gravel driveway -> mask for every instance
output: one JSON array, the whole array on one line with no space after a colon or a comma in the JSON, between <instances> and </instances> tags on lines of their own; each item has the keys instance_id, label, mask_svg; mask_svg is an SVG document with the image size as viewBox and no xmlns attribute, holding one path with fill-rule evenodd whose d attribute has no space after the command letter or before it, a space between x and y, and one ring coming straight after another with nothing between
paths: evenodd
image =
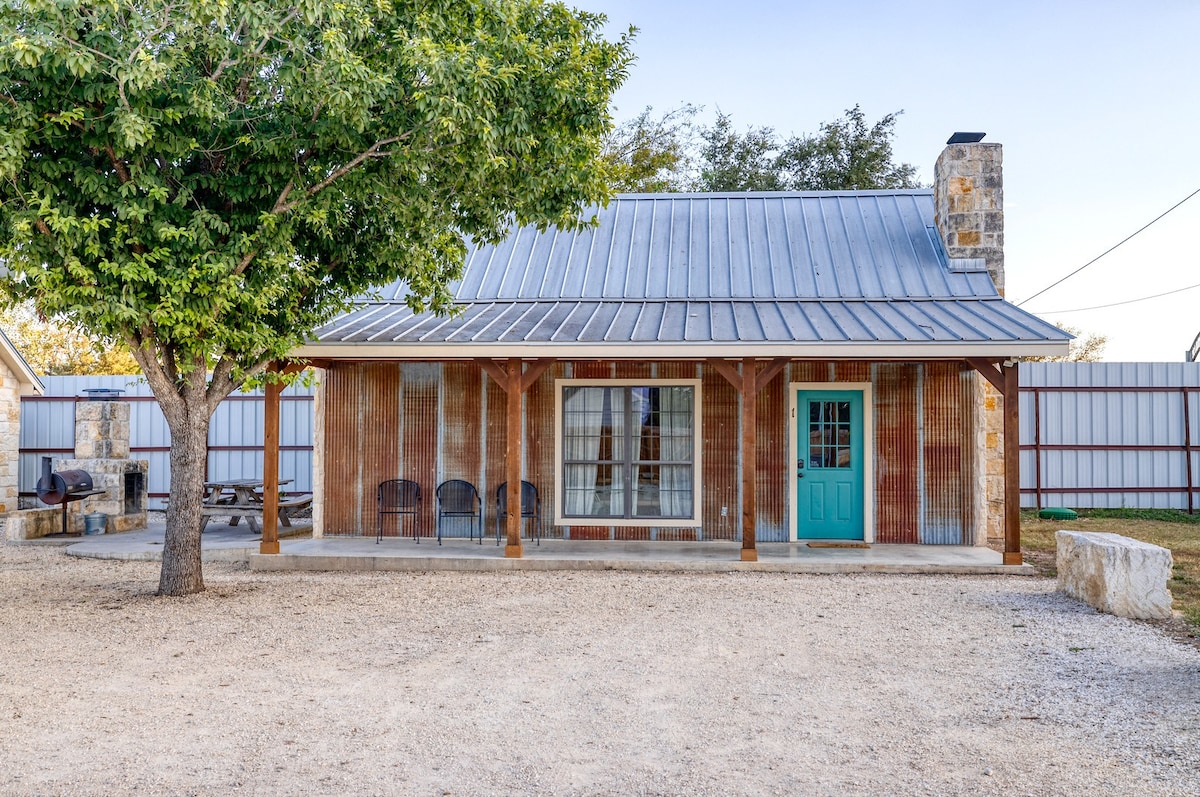
<instances>
[{"instance_id":1,"label":"gravel driveway","mask_svg":"<svg viewBox=\"0 0 1200 797\"><path fill-rule=\"evenodd\" d=\"M188 599L156 599L157 564L71 559L55 548L0 546L0 794L667 794L1200 795L1200 652L1172 641L1151 626L1105 616L1055 594L1052 581L1015 577L723 575L601 573L265 574L236 565L207 566L208 592Z\"/></svg>"}]
</instances>

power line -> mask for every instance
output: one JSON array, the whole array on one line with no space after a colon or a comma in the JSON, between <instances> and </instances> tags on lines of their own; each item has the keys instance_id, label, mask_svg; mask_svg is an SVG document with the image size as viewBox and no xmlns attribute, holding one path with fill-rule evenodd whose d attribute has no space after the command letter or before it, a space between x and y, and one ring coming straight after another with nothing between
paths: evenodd
<instances>
[{"instance_id":1,"label":"power line","mask_svg":"<svg viewBox=\"0 0 1200 797\"><path fill-rule=\"evenodd\" d=\"M1018 307L1023 305L1060 284L1085 269L1133 238L1160 220L1195 196L1200 193L1200 187L1148 223L1107 250L1055 282L1039 291L1021 302L1017 303Z\"/></svg>"},{"instance_id":2,"label":"power line","mask_svg":"<svg viewBox=\"0 0 1200 797\"><path fill-rule=\"evenodd\" d=\"M1061 314L1101 309L1130 304L1148 300L1179 293L1200 287L1200 283L1149 296L1102 305L1064 310L1040 311L1038 315L1046 315Z\"/></svg>"}]
</instances>

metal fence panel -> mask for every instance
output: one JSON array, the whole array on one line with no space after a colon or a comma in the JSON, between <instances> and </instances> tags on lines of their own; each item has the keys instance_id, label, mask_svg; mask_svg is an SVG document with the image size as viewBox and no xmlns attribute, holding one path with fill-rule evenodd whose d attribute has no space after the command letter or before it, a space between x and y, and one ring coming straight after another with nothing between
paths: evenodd
<instances>
[{"instance_id":1,"label":"metal fence panel","mask_svg":"<svg viewBox=\"0 0 1200 797\"><path fill-rule=\"evenodd\" d=\"M44 396L22 398L21 407L19 470L19 491L24 495L34 494L42 454L63 458L74 456L74 406L87 388L118 388L124 390L122 400L130 404L131 458L148 460L150 509L160 509L170 489L169 428L148 384L138 377L122 376L85 377L71 376L42 377L47 390ZM237 392L222 402L213 416L209 437L208 478L213 479L260 478L264 469L262 449L264 406L262 390ZM293 385L283 391L280 414L280 480L292 480L284 489L289 493L312 492L313 386Z\"/></svg>"},{"instance_id":2,"label":"metal fence panel","mask_svg":"<svg viewBox=\"0 0 1200 797\"><path fill-rule=\"evenodd\" d=\"M1080 507L1194 509L1197 505L1197 480L1200 476L1200 363L1028 363L1020 365L1021 405L1021 472L1022 506L1029 507L1053 505Z\"/></svg>"}]
</instances>

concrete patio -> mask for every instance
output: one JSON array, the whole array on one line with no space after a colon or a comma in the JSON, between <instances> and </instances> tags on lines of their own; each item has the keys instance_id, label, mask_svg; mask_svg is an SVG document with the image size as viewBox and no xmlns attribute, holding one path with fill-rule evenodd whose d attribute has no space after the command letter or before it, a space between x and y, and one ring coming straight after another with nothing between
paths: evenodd
<instances>
[{"instance_id":1,"label":"concrete patio","mask_svg":"<svg viewBox=\"0 0 1200 797\"><path fill-rule=\"evenodd\" d=\"M253 570L360 571L413 571L604 570L696 572L722 572L988 574L1033 575L1032 566L1003 566L1000 552L975 546L874 545L867 548L810 547L805 543L763 543L758 546L759 562L741 562L739 542L614 542L543 540L540 545L525 540L523 559L504 558L504 548L487 539L482 544L464 539L445 539L440 547L434 539L388 538L377 544L374 537L310 538L307 525L281 529L281 553L272 555L258 554L261 537L245 528L211 524L203 535L202 553L204 561L247 561ZM152 560L161 558L165 527L156 523L145 531L58 540L70 555L103 559Z\"/></svg>"}]
</instances>

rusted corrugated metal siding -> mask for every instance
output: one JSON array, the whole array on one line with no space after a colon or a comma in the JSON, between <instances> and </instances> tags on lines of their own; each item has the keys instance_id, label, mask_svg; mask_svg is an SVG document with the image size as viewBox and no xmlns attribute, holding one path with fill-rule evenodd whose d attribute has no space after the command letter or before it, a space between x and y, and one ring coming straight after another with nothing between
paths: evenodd
<instances>
[{"instance_id":1,"label":"rusted corrugated metal siding","mask_svg":"<svg viewBox=\"0 0 1200 797\"><path fill-rule=\"evenodd\" d=\"M788 447L787 433L788 425L787 410L788 404L785 374L781 373L758 393L756 411L757 427L756 486L756 540L764 542L787 541L787 519L785 494L789 486Z\"/></svg>"},{"instance_id":2,"label":"rusted corrugated metal siding","mask_svg":"<svg viewBox=\"0 0 1200 797\"><path fill-rule=\"evenodd\" d=\"M866 362L851 362L843 361L835 364L835 377L836 381L850 382L870 382L871 364Z\"/></svg>"},{"instance_id":3,"label":"rusted corrugated metal siding","mask_svg":"<svg viewBox=\"0 0 1200 797\"><path fill-rule=\"evenodd\" d=\"M555 402L554 381L562 377L565 372L564 363L555 363L546 370L527 392L525 400L525 465L526 479L537 487L542 505L542 520L540 532L543 537L562 537L561 531L554 526L555 490L556 475L554 471L555 453ZM490 505L494 512L494 488L490 495ZM527 535L532 521L525 521Z\"/></svg>"},{"instance_id":4,"label":"rusted corrugated metal siding","mask_svg":"<svg viewBox=\"0 0 1200 797\"><path fill-rule=\"evenodd\" d=\"M379 483L387 479L410 478L402 464L400 453L400 434L403 421L400 410L400 367L393 363L369 363L362 366L362 405L358 408L362 419L361 447L362 459L359 524L363 534L375 533L377 524L376 493ZM392 534L396 533L394 524L386 523Z\"/></svg>"},{"instance_id":5,"label":"rusted corrugated metal siding","mask_svg":"<svg viewBox=\"0 0 1200 797\"><path fill-rule=\"evenodd\" d=\"M790 364L789 380L793 382L823 382L831 380L832 363L820 361L807 361L805 362L795 362Z\"/></svg>"},{"instance_id":6,"label":"rusted corrugated metal siding","mask_svg":"<svg viewBox=\"0 0 1200 797\"><path fill-rule=\"evenodd\" d=\"M485 508L495 509L487 500L487 496L494 496L496 488L506 480L506 429L507 395L500 385L489 376L483 376L482 380L484 388L486 407L486 427L484 431L483 442L484 484L478 485L485 502Z\"/></svg>"},{"instance_id":7,"label":"rusted corrugated metal siding","mask_svg":"<svg viewBox=\"0 0 1200 797\"><path fill-rule=\"evenodd\" d=\"M703 535L704 539L736 540L740 538L741 503L740 498L741 469L740 450L740 406L737 392L718 372L705 366L702 370L703 405L702 410L703 467L701 497L702 505Z\"/></svg>"},{"instance_id":8,"label":"rusted corrugated metal siding","mask_svg":"<svg viewBox=\"0 0 1200 797\"><path fill-rule=\"evenodd\" d=\"M874 385L875 433L876 540L881 543L917 543L919 510L916 390L920 365L881 363L876 366Z\"/></svg>"},{"instance_id":9,"label":"rusted corrugated metal siding","mask_svg":"<svg viewBox=\"0 0 1200 797\"><path fill-rule=\"evenodd\" d=\"M479 484L482 471L482 380L486 377L476 363L451 362L443 365L440 398L441 458L437 465L437 480L463 479L480 488L485 516L491 508L487 494ZM485 533L494 529L485 525Z\"/></svg>"},{"instance_id":10,"label":"rusted corrugated metal siding","mask_svg":"<svg viewBox=\"0 0 1200 797\"><path fill-rule=\"evenodd\" d=\"M964 432L964 419L970 416L969 407L964 406L959 367L955 364L932 362L924 364L923 395L923 425L924 517L919 533L920 542L936 544L963 544L963 508L969 504L962 469L962 444Z\"/></svg>"},{"instance_id":11,"label":"rusted corrugated metal siding","mask_svg":"<svg viewBox=\"0 0 1200 797\"><path fill-rule=\"evenodd\" d=\"M438 397L441 366L436 364L406 363L400 366L400 380L402 388L403 435L402 442L402 457L398 471L392 478L407 478L417 481L421 488L423 501L420 522L421 536L433 536L435 532L436 503L435 490L438 478L437 463L439 436Z\"/></svg>"},{"instance_id":12,"label":"rusted corrugated metal siding","mask_svg":"<svg viewBox=\"0 0 1200 797\"><path fill-rule=\"evenodd\" d=\"M323 493L325 534L333 536L358 533L362 498L361 415L359 411L362 393L361 386L362 367L358 365L335 363L326 370L324 381L325 398L324 455L325 461Z\"/></svg>"}]
</instances>

